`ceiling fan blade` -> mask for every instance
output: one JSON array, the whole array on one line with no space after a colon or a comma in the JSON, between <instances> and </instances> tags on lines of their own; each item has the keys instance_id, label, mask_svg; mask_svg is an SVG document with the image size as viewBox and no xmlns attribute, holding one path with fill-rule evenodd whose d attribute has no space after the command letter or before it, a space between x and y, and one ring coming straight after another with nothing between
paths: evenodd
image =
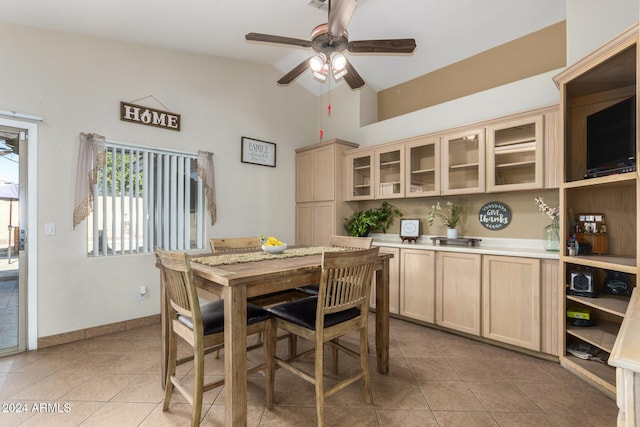
<instances>
[{"instance_id":1,"label":"ceiling fan blade","mask_svg":"<svg viewBox=\"0 0 640 427\"><path fill-rule=\"evenodd\" d=\"M357 0L329 0L329 8L327 32L330 37L333 38L338 39L342 37L353 15L356 6Z\"/></svg>"},{"instance_id":2,"label":"ceiling fan blade","mask_svg":"<svg viewBox=\"0 0 640 427\"><path fill-rule=\"evenodd\" d=\"M298 46L305 47L311 47L311 42L307 40L280 36L256 33L249 33L245 35L246 40L273 43Z\"/></svg>"},{"instance_id":3,"label":"ceiling fan blade","mask_svg":"<svg viewBox=\"0 0 640 427\"><path fill-rule=\"evenodd\" d=\"M347 48L349 52L358 53L412 53L416 46L415 39L390 39L386 40L369 40L353 41L349 42Z\"/></svg>"},{"instance_id":4,"label":"ceiling fan blade","mask_svg":"<svg viewBox=\"0 0 640 427\"><path fill-rule=\"evenodd\" d=\"M357 89L363 86L365 83L361 76L358 73L349 61L347 59L346 66L347 74L345 74L343 78L352 89Z\"/></svg>"},{"instance_id":5,"label":"ceiling fan blade","mask_svg":"<svg viewBox=\"0 0 640 427\"><path fill-rule=\"evenodd\" d=\"M290 83L301 74L309 68L309 59L306 59L277 81L278 84L283 85L287 85Z\"/></svg>"}]
</instances>

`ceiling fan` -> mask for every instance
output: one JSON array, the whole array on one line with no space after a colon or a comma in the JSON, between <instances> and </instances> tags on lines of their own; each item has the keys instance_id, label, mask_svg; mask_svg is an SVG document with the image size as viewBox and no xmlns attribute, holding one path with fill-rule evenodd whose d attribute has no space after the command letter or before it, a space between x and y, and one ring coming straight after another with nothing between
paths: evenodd
<instances>
[{"instance_id":1,"label":"ceiling fan","mask_svg":"<svg viewBox=\"0 0 640 427\"><path fill-rule=\"evenodd\" d=\"M245 35L246 40L298 46L312 48L315 54L298 65L280 79L277 84L286 85L290 83L308 68L312 70L315 77L323 81L327 78L330 69L336 81L342 77L353 90L364 86L364 81L342 52L347 51L353 53L412 53L416 46L415 39L397 39L349 41L346 28L355 10L357 0L328 0L328 22L317 26L311 31L311 40L307 40L259 33L249 33Z\"/></svg>"}]
</instances>

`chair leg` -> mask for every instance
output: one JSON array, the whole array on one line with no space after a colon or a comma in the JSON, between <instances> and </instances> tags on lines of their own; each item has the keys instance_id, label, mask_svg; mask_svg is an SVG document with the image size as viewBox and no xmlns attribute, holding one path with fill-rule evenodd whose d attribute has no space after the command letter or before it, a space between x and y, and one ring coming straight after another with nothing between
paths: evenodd
<instances>
[{"instance_id":1,"label":"chair leg","mask_svg":"<svg viewBox=\"0 0 640 427\"><path fill-rule=\"evenodd\" d=\"M192 426L196 427L200 425L200 420L202 408L204 379L204 352L203 343L196 342L194 350L194 365L193 369L194 373L193 406L192 411Z\"/></svg>"},{"instance_id":2,"label":"chair leg","mask_svg":"<svg viewBox=\"0 0 640 427\"><path fill-rule=\"evenodd\" d=\"M163 411L167 411L169 407L171 397L173 389L173 384L171 378L175 376L176 371L177 349L177 342L175 335L170 331L168 335L169 343L168 353L167 370L165 381L165 393L163 403Z\"/></svg>"},{"instance_id":3,"label":"chair leg","mask_svg":"<svg viewBox=\"0 0 640 427\"><path fill-rule=\"evenodd\" d=\"M361 329L360 336L360 356L361 368L363 372L363 378L364 394L366 403L371 404L372 402L372 394L370 382L370 376L368 360L368 344L367 327Z\"/></svg>"},{"instance_id":4,"label":"chair leg","mask_svg":"<svg viewBox=\"0 0 640 427\"><path fill-rule=\"evenodd\" d=\"M291 360L295 358L297 354L297 337L294 333L289 333L288 342L289 360Z\"/></svg>"},{"instance_id":5,"label":"chair leg","mask_svg":"<svg viewBox=\"0 0 640 427\"><path fill-rule=\"evenodd\" d=\"M324 427L325 422L324 417L324 398L323 375L324 349L324 343L320 340L316 340L315 357L315 383L316 405L318 427Z\"/></svg>"},{"instance_id":6,"label":"chair leg","mask_svg":"<svg viewBox=\"0 0 640 427\"><path fill-rule=\"evenodd\" d=\"M268 319L266 322L263 340L263 346L265 365L265 404L267 409L271 409L273 404L273 397L275 377L275 366L274 357L276 353L277 339L277 329L275 325L275 319Z\"/></svg>"},{"instance_id":7,"label":"chair leg","mask_svg":"<svg viewBox=\"0 0 640 427\"><path fill-rule=\"evenodd\" d=\"M333 367L333 371L335 375L338 375L338 367L339 351L337 347L332 346L332 351ZM339 337L338 337L333 340L337 345L339 342Z\"/></svg>"}]
</instances>

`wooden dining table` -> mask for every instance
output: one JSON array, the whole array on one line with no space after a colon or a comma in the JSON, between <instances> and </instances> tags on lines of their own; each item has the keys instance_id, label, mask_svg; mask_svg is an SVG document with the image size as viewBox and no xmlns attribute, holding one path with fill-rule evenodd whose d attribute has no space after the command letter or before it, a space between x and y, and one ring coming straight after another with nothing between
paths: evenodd
<instances>
[{"instance_id":1,"label":"wooden dining table","mask_svg":"<svg viewBox=\"0 0 640 427\"><path fill-rule=\"evenodd\" d=\"M262 296L275 292L320 283L322 254L313 254L280 259L272 259L212 266L205 263L202 255L192 257L191 267L197 287L224 298L225 398L225 426L247 426L247 363L246 310L248 298ZM389 260L394 255L380 253L376 265L375 293L376 301L375 343L378 373L387 374L389 370ZM162 344L162 378L166 377L166 366L168 345L167 332L163 327ZM208 254L203 257L215 257L215 254ZM162 316L166 312L163 304ZM163 318L162 325L167 324Z\"/></svg>"}]
</instances>

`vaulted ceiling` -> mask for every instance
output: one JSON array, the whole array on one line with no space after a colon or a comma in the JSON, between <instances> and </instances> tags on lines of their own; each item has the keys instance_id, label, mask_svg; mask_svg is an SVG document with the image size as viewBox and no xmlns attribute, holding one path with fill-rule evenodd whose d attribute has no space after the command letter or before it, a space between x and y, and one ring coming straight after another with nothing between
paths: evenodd
<instances>
[{"instance_id":1,"label":"vaulted ceiling","mask_svg":"<svg viewBox=\"0 0 640 427\"><path fill-rule=\"evenodd\" d=\"M308 40L312 29L327 20L326 6L318 7L325 0L84 0L2 0L0 21L108 38L270 65L284 74L311 55L311 49L246 41L244 35L253 32L284 36ZM349 40L415 38L417 47L412 55L349 54L348 58L369 86L376 92L412 79L566 19L566 5L564 0L359 0L348 28ZM309 71L294 80L316 94L327 90L327 85L314 80Z\"/></svg>"}]
</instances>

